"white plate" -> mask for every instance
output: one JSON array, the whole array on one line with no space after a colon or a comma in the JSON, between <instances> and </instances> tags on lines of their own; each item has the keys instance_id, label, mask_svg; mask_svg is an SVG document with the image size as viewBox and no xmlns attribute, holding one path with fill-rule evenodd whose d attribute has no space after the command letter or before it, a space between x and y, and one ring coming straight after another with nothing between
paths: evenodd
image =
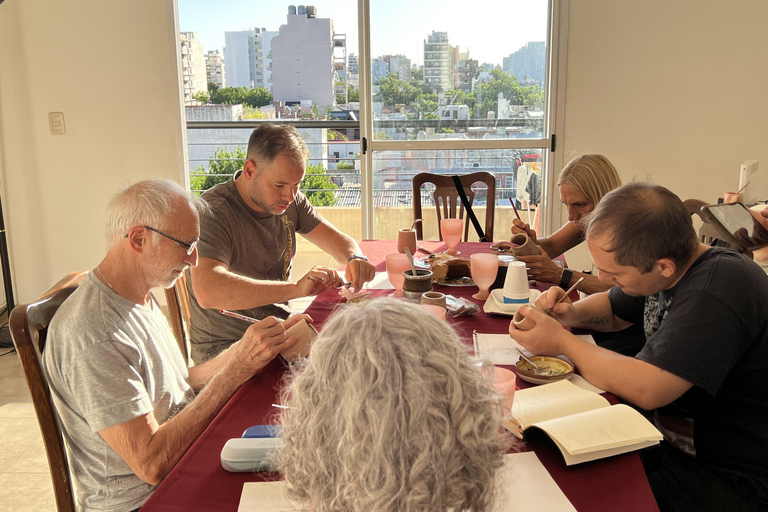
<instances>
[{"instance_id":1,"label":"white plate","mask_svg":"<svg viewBox=\"0 0 768 512\"><path fill-rule=\"evenodd\" d=\"M444 283L436 282L438 283L433 283L441 286L452 287L465 287L478 286L473 282L459 284L445 283Z\"/></svg>"},{"instance_id":2,"label":"white plate","mask_svg":"<svg viewBox=\"0 0 768 512\"><path fill-rule=\"evenodd\" d=\"M527 304L505 304L503 301L503 290L499 288L491 291L489 296L482 309L487 313L506 315L513 316L519 307ZM536 288L530 290L529 304L532 304L542 293Z\"/></svg>"}]
</instances>

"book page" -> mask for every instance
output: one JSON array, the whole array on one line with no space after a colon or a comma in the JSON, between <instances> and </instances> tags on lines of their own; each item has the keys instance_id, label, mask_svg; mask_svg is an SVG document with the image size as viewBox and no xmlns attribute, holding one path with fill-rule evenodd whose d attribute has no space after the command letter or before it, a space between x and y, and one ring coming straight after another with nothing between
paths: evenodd
<instances>
[{"instance_id":1,"label":"book page","mask_svg":"<svg viewBox=\"0 0 768 512\"><path fill-rule=\"evenodd\" d=\"M512 416L523 430L535 423L571 415L590 410L610 407L609 402L598 394L579 388L567 380L516 391L512 409Z\"/></svg>"},{"instance_id":2,"label":"book page","mask_svg":"<svg viewBox=\"0 0 768 512\"><path fill-rule=\"evenodd\" d=\"M611 407L588 411L565 418L559 418L536 423L535 426L543 430L570 454L576 455L597 450L603 450L627 446L648 441L658 441L662 440L662 434L644 417L636 410L624 404L619 404Z\"/></svg>"},{"instance_id":3,"label":"book page","mask_svg":"<svg viewBox=\"0 0 768 512\"><path fill-rule=\"evenodd\" d=\"M504 455L504 465L497 473L499 494L490 512L575 512L575 509L533 451ZM284 481L272 482L247 482L243 486L238 512L297 512L306 509L298 505L291 503L285 496L286 485Z\"/></svg>"}]
</instances>

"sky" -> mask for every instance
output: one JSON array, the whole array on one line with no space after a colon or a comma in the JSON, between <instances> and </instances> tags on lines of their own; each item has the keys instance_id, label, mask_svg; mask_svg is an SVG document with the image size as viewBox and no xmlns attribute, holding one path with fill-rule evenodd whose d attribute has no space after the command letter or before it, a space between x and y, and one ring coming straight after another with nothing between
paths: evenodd
<instances>
[{"instance_id":1,"label":"sky","mask_svg":"<svg viewBox=\"0 0 768 512\"><path fill-rule=\"evenodd\" d=\"M413 63L422 64L424 41L432 31L447 32L449 42L463 51L470 50L470 57L481 63L502 64L502 59L532 41L546 41L548 0L370 0L371 22L371 57L389 54L405 54ZM245 30L254 27L276 32L286 21L288 6L300 4L273 0L219 0L215 3L208 0L178 0L180 31L196 32L205 52L224 47L224 32ZM359 55L358 42L357 0L316 0L302 4L316 6L318 18L332 18L336 34L346 34L348 53Z\"/></svg>"}]
</instances>

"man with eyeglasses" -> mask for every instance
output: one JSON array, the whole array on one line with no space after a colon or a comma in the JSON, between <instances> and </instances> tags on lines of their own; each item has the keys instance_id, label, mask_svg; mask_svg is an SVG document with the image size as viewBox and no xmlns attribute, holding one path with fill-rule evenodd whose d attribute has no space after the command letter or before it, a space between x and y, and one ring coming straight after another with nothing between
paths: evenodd
<instances>
[{"instance_id":1,"label":"man with eyeglasses","mask_svg":"<svg viewBox=\"0 0 768 512\"><path fill-rule=\"evenodd\" d=\"M232 347L211 361L188 369L164 315L149 291L154 287L170 287L188 267L196 266L199 231L198 208L205 204L168 180L148 180L133 185L116 196L108 206L107 236L110 248L104 258L59 309L50 326L43 361L67 445L70 467L74 479L78 510L133 511L140 507L240 386L280 352L295 343L298 337L285 338L285 330L307 316L301 314L284 321L271 317L251 326Z\"/></svg>"},{"instance_id":2,"label":"man with eyeglasses","mask_svg":"<svg viewBox=\"0 0 768 512\"><path fill-rule=\"evenodd\" d=\"M276 123L264 123L251 134L243 170L235 174L232 181L217 185L202 195L210 206L210 213L201 217L200 262L192 271L186 287L190 297L191 319L190 339L192 360L199 363L213 357L240 337L249 324L245 321L220 315L218 309L232 310L246 316L259 319L269 315L284 318L290 314L287 302L292 299L315 295L328 288L340 287L348 281L356 291L375 276L375 269L361 253L357 243L322 217L298 189L304 178L308 153L307 146L293 126ZM316 266L295 282L288 281L296 248L296 232L327 253L340 265L347 265L343 280L332 267Z\"/></svg>"}]
</instances>

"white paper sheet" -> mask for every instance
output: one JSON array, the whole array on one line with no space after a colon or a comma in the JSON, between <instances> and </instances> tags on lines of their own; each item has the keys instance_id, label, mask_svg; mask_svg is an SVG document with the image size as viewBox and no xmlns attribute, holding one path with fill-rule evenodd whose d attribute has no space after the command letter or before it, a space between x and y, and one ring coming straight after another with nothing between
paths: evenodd
<instances>
[{"instance_id":1,"label":"white paper sheet","mask_svg":"<svg viewBox=\"0 0 768 512\"><path fill-rule=\"evenodd\" d=\"M508 454L504 456L504 465L497 474L500 481L499 487L500 493L491 512L576 512L574 508L533 452L524 453ZM301 506L291 503L285 496L285 481L276 482L249 482L244 484L238 512L292 512L302 510Z\"/></svg>"},{"instance_id":2,"label":"white paper sheet","mask_svg":"<svg viewBox=\"0 0 768 512\"><path fill-rule=\"evenodd\" d=\"M514 348L518 348L528 357L535 355L520 345L507 334L488 334L476 333L475 353L481 357L488 359L495 364L504 365L513 365L518 362L519 356ZM605 391L591 384L581 376L575 374L568 378L574 384L586 390L598 393L604 393ZM595 341L591 335L576 335L577 337L594 345ZM563 359L573 364L566 356L559 356Z\"/></svg>"}]
</instances>

